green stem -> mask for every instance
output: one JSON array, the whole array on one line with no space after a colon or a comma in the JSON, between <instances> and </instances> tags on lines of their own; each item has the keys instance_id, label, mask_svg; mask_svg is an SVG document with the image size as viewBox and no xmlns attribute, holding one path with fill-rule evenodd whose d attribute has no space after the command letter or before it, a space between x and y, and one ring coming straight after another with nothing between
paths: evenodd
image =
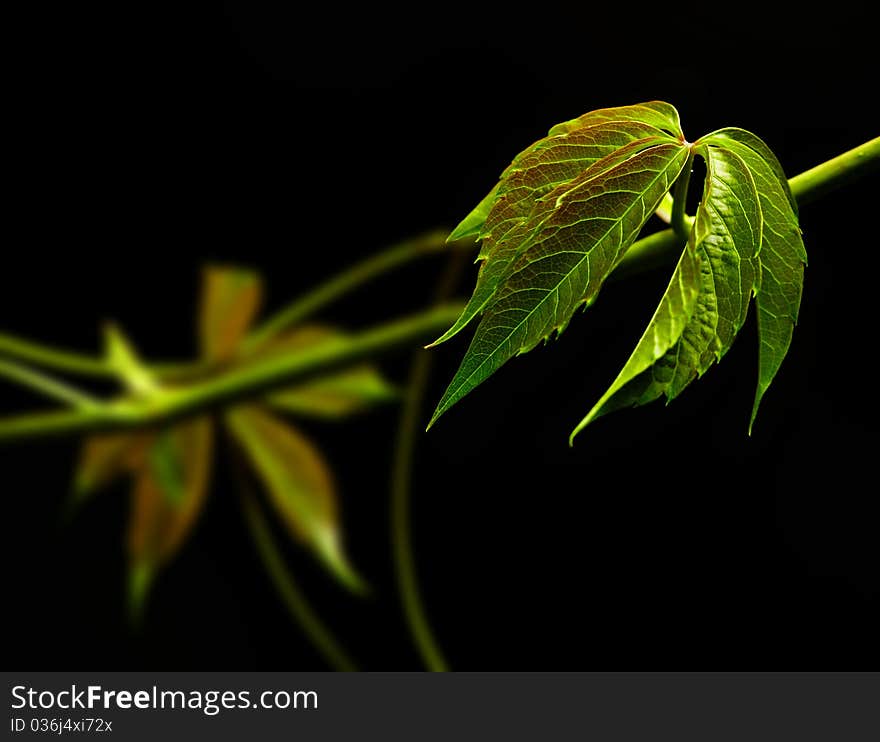
<instances>
[{"instance_id":1,"label":"green stem","mask_svg":"<svg viewBox=\"0 0 880 742\"><path fill-rule=\"evenodd\" d=\"M638 240L628 249L610 275L608 280L615 281L664 266L668 265L672 257L681 250L683 243L673 230L669 228L649 235Z\"/></svg>"},{"instance_id":2,"label":"green stem","mask_svg":"<svg viewBox=\"0 0 880 742\"><path fill-rule=\"evenodd\" d=\"M330 630L321 620L308 601L285 563L284 559L272 536L271 530L254 497L249 491L243 490L241 494L242 507L251 536L263 564L284 604L303 632L332 668L339 671L357 671L356 665L341 646Z\"/></svg>"},{"instance_id":3,"label":"green stem","mask_svg":"<svg viewBox=\"0 0 880 742\"><path fill-rule=\"evenodd\" d=\"M95 410L66 410L11 416L0 420L0 443L11 440L20 440L111 429L115 427L105 414L102 407L98 406Z\"/></svg>"},{"instance_id":4,"label":"green stem","mask_svg":"<svg viewBox=\"0 0 880 742\"><path fill-rule=\"evenodd\" d=\"M405 618L414 642L428 670L435 672L447 672L448 666L431 629L421 597L414 559L411 528L410 495L413 456L417 434L421 432L420 418L422 397L428 380L431 360L427 351L420 350L413 362L399 424L392 473L391 506L391 524L395 570Z\"/></svg>"},{"instance_id":5,"label":"green stem","mask_svg":"<svg viewBox=\"0 0 880 742\"><path fill-rule=\"evenodd\" d=\"M303 296L298 298L264 322L245 339L241 351L245 356L262 346L282 331L312 315L332 302L371 280L420 257L443 251L446 247L447 231L435 230L396 245L355 265Z\"/></svg>"},{"instance_id":6,"label":"green stem","mask_svg":"<svg viewBox=\"0 0 880 742\"><path fill-rule=\"evenodd\" d=\"M53 348L37 343L17 338L0 332L0 354L12 356L18 359L56 370L78 375L102 377L114 377L114 371L104 360L65 350Z\"/></svg>"},{"instance_id":7,"label":"green stem","mask_svg":"<svg viewBox=\"0 0 880 742\"><path fill-rule=\"evenodd\" d=\"M85 393L49 376L21 364L0 358L0 375L42 394L47 397L56 401L60 401L82 410L88 410L93 409L99 405L97 401Z\"/></svg>"},{"instance_id":8,"label":"green stem","mask_svg":"<svg viewBox=\"0 0 880 742\"><path fill-rule=\"evenodd\" d=\"M673 196L668 191L664 196L662 201L655 211L656 216L668 225L672 220Z\"/></svg>"},{"instance_id":9,"label":"green stem","mask_svg":"<svg viewBox=\"0 0 880 742\"><path fill-rule=\"evenodd\" d=\"M880 137L877 137L791 178L789 184L795 198L800 206L813 202L822 196L880 167Z\"/></svg>"},{"instance_id":10,"label":"green stem","mask_svg":"<svg viewBox=\"0 0 880 742\"><path fill-rule=\"evenodd\" d=\"M77 376L100 378L117 378L117 370L106 360L67 350L52 347L4 333L0 333L0 356L4 355L42 367ZM148 369L162 380L182 380L206 374L213 366L202 362L186 362L165 361L151 364Z\"/></svg>"},{"instance_id":11,"label":"green stem","mask_svg":"<svg viewBox=\"0 0 880 742\"><path fill-rule=\"evenodd\" d=\"M405 619L415 645L428 670L435 672L446 672L449 668L431 628L421 596L415 563L411 525L411 496L414 453L422 430L421 412L434 355L420 348L414 354L399 421L391 475L391 535L395 573ZM451 294L461 271L463 254L459 253L452 258L436 291L435 301L441 301Z\"/></svg>"},{"instance_id":12,"label":"green stem","mask_svg":"<svg viewBox=\"0 0 880 742\"><path fill-rule=\"evenodd\" d=\"M390 351L424 342L453 322L463 309L460 302L438 307L352 335L344 345L332 340L292 355L281 354L253 359L247 366L230 369L214 377L179 388L164 388L156 395L142 399L126 397L88 409L32 414L0 420L0 441L5 440L89 431L134 428L161 423L295 383L300 383L346 366Z\"/></svg>"},{"instance_id":13,"label":"green stem","mask_svg":"<svg viewBox=\"0 0 880 742\"><path fill-rule=\"evenodd\" d=\"M452 322L461 313L462 303L454 303L390 322L350 336L344 344L332 340L298 352L292 355L280 354L255 359L245 366L234 368L206 381L181 389L170 402L175 415L186 414L230 401L253 396L255 392L268 391L282 386L304 381L362 360L371 359L395 349L408 347L438 328Z\"/></svg>"},{"instance_id":14,"label":"green stem","mask_svg":"<svg viewBox=\"0 0 880 742\"><path fill-rule=\"evenodd\" d=\"M690 150L684 167L676 181L673 194L673 203L670 222L673 230L681 241L687 241L691 226L687 218L686 209L686 202L693 162L693 151Z\"/></svg>"}]
</instances>

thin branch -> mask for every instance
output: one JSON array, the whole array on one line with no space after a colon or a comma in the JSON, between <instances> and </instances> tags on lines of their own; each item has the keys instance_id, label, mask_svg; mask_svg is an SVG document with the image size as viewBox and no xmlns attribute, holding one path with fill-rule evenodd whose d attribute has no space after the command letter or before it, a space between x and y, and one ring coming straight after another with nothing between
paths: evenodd
<instances>
[{"instance_id":1,"label":"thin branch","mask_svg":"<svg viewBox=\"0 0 880 742\"><path fill-rule=\"evenodd\" d=\"M82 410L90 410L99 405L98 401L81 391L52 377L21 364L0 358L0 375L56 401L59 401Z\"/></svg>"},{"instance_id":2,"label":"thin branch","mask_svg":"<svg viewBox=\"0 0 880 742\"><path fill-rule=\"evenodd\" d=\"M55 348L31 341L18 338L4 333L0 333L0 354L7 355L17 359L55 370L77 375L99 377L110 377L114 376L114 371L104 360L75 352Z\"/></svg>"},{"instance_id":3,"label":"thin branch","mask_svg":"<svg viewBox=\"0 0 880 742\"><path fill-rule=\"evenodd\" d=\"M788 183L799 206L813 202L822 196L845 185L854 180L880 168L880 137L877 137L791 178Z\"/></svg>"},{"instance_id":4,"label":"thin branch","mask_svg":"<svg viewBox=\"0 0 880 742\"><path fill-rule=\"evenodd\" d=\"M691 149L688 154L686 163L674 186L672 211L670 221L672 228L680 240L687 241L692 225L686 214L686 203L693 163L693 150Z\"/></svg>"},{"instance_id":5,"label":"thin branch","mask_svg":"<svg viewBox=\"0 0 880 742\"><path fill-rule=\"evenodd\" d=\"M607 280L615 281L667 265L682 249L684 241L680 240L673 229L669 228L652 234L638 240L627 250Z\"/></svg>"},{"instance_id":6,"label":"thin branch","mask_svg":"<svg viewBox=\"0 0 880 742\"><path fill-rule=\"evenodd\" d=\"M672 218L673 198L671 193L667 192L660 204L655 211L655 215L662 221L667 224L671 224Z\"/></svg>"},{"instance_id":7,"label":"thin branch","mask_svg":"<svg viewBox=\"0 0 880 742\"><path fill-rule=\"evenodd\" d=\"M434 672L445 672L449 669L430 626L421 596L414 559L411 528L410 493L412 474L412 461L417 435L422 429L421 413L422 399L429 377L431 357L428 351L420 348L413 362L399 423L392 473L392 494L391 498L392 538L396 578L404 615L415 645L428 670Z\"/></svg>"},{"instance_id":8,"label":"thin branch","mask_svg":"<svg viewBox=\"0 0 880 742\"><path fill-rule=\"evenodd\" d=\"M423 425L421 418L424 398L430 376L431 365L435 356L420 348L415 351L401 411L393 457L391 479L391 536L395 574L404 616L414 643L428 670L445 673L449 668L433 632L421 595L418 579L413 546L411 508L413 458ZM443 301L453 290L462 266L460 253L453 256L437 289L435 301Z\"/></svg>"},{"instance_id":9,"label":"thin branch","mask_svg":"<svg viewBox=\"0 0 880 742\"><path fill-rule=\"evenodd\" d=\"M104 359L65 349L56 348L5 333L0 333L0 356L5 356L41 367L76 376L108 379L117 377L117 370ZM150 364L149 369L159 378L165 380L181 380L204 375L214 367L203 362L160 361Z\"/></svg>"}]
</instances>

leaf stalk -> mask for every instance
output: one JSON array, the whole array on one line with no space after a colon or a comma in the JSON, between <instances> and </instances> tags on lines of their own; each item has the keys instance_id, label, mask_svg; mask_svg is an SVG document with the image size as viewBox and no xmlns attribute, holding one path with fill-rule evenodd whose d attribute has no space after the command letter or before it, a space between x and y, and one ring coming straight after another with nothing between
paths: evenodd
<instances>
[{"instance_id":1,"label":"leaf stalk","mask_svg":"<svg viewBox=\"0 0 880 742\"><path fill-rule=\"evenodd\" d=\"M674 187L672 208L670 221L672 228L677 236L682 241L687 241L692 225L686 214L686 204L689 184L693 166L693 152L692 147L689 151L687 160L681 173L677 179Z\"/></svg>"},{"instance_id":2,"label":"leaf stalk","mask_svg":"<svg viewBox=\"0 0 880 742\"><path fill-rule=\"evenodd\" d=\"M17 362L0 358L0 375L5 377L21 385L36 391L49 398L82 410L90 410L99 406L99 402L85 393L63 382Z\"/></svg>"}]
</instances>

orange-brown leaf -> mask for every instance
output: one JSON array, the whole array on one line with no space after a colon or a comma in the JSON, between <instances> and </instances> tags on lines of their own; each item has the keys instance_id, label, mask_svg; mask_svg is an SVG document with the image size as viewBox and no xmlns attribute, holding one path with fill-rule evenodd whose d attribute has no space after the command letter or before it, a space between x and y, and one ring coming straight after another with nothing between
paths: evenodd
<instances>
[{"instance_id":1,"label":"orange-brown leaf","mask_svg":"<svg viewBox=\"0 0 880 742\"><path fill-rule=\"evenodd\" d=\"M141 433L118 433L114 434L99 434L88 437L82 446L74 477L74 500L79 501L122 476L133 471L142 464L148 437Z\"/></svg>"},{"instance_id":2,"label":"orange-brown leaf","mask_svg":"<svg viewBox=\"0 0 880 742\"><path fill-rule=\"evenodd\" d=\"M136 476L132 496L132 506L128 535L128 549L132 572L132 600L136 607L142 603L154 572L173 558L186 539L203 507L208 487L213 443L211 420L202 416L183 423L163 434L165 438L156 437L152 440L150 453ZM167 492L169 471L179 471L180 480L174 493ZM163 467L159 465L158 457L174 456L176 460Z\"/></svg>"},{"instance_id":3,"label":"orange-brown leaf","mask_svg":"<svg viewBox=\"0 0 880 742\"><path fill-rule=\"evenodd\" d=\"M234 353L258 312L262 301L262 283L258 274L250 271L225 267L210 266L204 269L203 278L202 299L199 321L199 332L202 355L208 360L217 361L228 360Z\"/></svg>"}]
</instances>

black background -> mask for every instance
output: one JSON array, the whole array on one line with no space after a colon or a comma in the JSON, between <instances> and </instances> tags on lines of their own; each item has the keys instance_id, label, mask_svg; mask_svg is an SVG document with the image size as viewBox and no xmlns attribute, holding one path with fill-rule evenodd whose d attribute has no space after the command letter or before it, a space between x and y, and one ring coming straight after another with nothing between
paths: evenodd
<instances>
[{"instance_id":1,"label":"black background","mask_svg":"<svg viewBox=\"0 0 880 742\"><path fill-rule=\"evenodd\" d=\"M641 13L630 4L518 7L452 6L269 6L243 2L200 6L42 10L13 27L16 42L6 109L7 205L0 311L4 331L97 352L101 320L118 319L149 358L190 354L199 267L209 259L258 266L268 279L270 309L363 256L427 228L453 225L482 197L511 157L557 122L596 108L662 98L678 106L688 139L727 124L751 129L768 141L789 173L797 173L877 134L872 21L835 2L833 14L770 19L766 7L658 8ZM566 435L613 378L642 330L668 279L663 270L608 287L589 313L575 320L559 341L510 363L420 440L415 487L415 536L425 601L453 667L470 670L739 669L876 669L880 587L877 574L876 423L871 409L877 257L873 177L803 210L802 225L810 258L799 328L783 370L765 400L752 438L745 435L756 375L756 335L752 317L723 363L668 408L660 404L603 419L567 448ZM28 668L309 670L325 667L284 613L249 543L226 468L218 466L209 506L193 538L157 584L143 629L134 633L125 621L123 538L128 501L122 486L94 500L67 526L60 519L77 447L70 439L1 448L5 565L6 662ZM336 468L351 556L375 587L373 599L353 599L328 582L306 554L292 546L289 561L328 620L367 669L417 669L395 599L388 534L388 476L397 412L389 407L341 426L304 424ZM325 318L359 328L427 305L443 266L435 259L397 273L332 308ZM429 404L437 400L466 347L466 336L437 350ZM1 409L20 410L40 402L4 385ZM389 376L403 382L409 359L403 354L383 364ZM472 286L475 268L462 280L461 295Z\"/></svg>"}]
</instances>

